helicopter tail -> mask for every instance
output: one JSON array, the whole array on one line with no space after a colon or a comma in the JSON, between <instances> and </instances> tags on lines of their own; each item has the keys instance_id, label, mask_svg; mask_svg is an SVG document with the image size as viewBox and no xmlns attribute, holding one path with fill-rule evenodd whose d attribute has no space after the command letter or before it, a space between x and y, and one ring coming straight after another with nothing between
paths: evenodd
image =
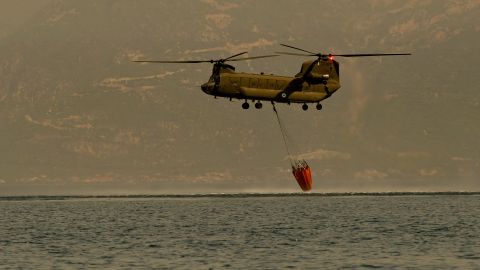
<instances>
[{"instance_id":1,"label":"helicopter tail","mask_svg":"<svg viewBox=\"0 0 480 270\"><path fill-rule=\"evenodd\" d=\"M339 81L340 73L340 67L338 62L334 60L332 61L333 63L333 67L334 69L331 75L329 75L333 77L338 81Z\"/></svg>"}]
</instances>

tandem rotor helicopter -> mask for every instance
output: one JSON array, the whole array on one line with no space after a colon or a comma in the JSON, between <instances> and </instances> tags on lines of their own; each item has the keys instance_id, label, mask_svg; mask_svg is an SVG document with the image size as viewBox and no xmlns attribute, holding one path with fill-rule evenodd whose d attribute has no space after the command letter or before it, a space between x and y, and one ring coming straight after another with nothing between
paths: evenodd
<instances>
[{"instance_id":1,"label":"tandem rotor helicopter","mask_svg":"<svg viewBox=\"0 0 480 270\"><path fill-rule=\"evenodd\" d=\"M250 100L255 104L255 108L262 109L262 101L267 101L291 104L292 103L303 103L302 110L308 110L308 103L316 103L316 110L322 110L321 101L328 98L341 87L339 73L340 72L339 63L333 58L338 57L363 57L411 55L410 53L383 53L361 54L330 54L316 53L299 48L284 44L279 45L302 52L301 53L281 52L275 52L278 54L250 57L236 58L248 52L242 52L223 59L207 60L168 61L146 60L135 60L132 62L149 63L213 63L212 73L208 81L200 86L202 91L209 95L216 97L245 100L241 107L247 110L250 106L248 102ZM234 67L225 62L229 62L249 60L279 56L279 54L299 56L308 56L317 57L317 60L309 60L302 63L300 72L293 77L236 72Z\"/></svg>"}]
</instances>

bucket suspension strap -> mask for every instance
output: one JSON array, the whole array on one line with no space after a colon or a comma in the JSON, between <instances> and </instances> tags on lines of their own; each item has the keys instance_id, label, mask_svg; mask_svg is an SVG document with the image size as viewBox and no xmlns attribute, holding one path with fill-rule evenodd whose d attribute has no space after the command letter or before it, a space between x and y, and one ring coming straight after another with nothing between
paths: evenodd
<instances>
[{"instance_id":1,"label":"bucket suspension strap","mask_svg":"<svg viewBox=\"0 0 480 270\"><path fill-rule=\"evenodd\" d=\"M293 168L294 162L292 159L292 156L289 150L287 140L286 134L286 130L281 120L280 119L278 112L276 109L275 104L272 102L273 109L277 118L277 119L280 129L284 143L288 156L289 159L292 166Z\"/></svg>"}]
</instances>

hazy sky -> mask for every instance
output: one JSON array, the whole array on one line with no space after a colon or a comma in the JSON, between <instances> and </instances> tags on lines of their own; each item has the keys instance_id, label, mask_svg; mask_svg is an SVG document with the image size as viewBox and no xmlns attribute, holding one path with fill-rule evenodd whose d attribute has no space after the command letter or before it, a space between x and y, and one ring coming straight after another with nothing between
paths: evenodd
<instances>
[{"instance_id":1,"label":"hazy sky","mask_svg":"<svg viewBox=\"0 0 480 270\"><path fill-rule=\"evenodd\" d=\"M175 59L211 59L248 51L251 56L286 50L278 45L286 43L313 51L343 53L412 52L412 57L339 59L342 88L323 104L324 110L303 112L299 106L279 105L279 110L294 141L296 152L308 160L314 171L314 192L349 191L442 191L449 190L478 191L480 187L480 96L479 92L480 0L464 1L417 0L311 1L74 1L50 0L20 1L0 0L0 166L0 195L31 194L89 194L300 191L291 173L280 133L270 106L265 105L262 110L242 110L240 101L231 102L205 95L198 87L210 77L211 64L187 65L141 65L129 61L136 58ZM238 72L262 72L293 76L307 58L283 57L235 63Z\"/></svg>"}]
</instances>

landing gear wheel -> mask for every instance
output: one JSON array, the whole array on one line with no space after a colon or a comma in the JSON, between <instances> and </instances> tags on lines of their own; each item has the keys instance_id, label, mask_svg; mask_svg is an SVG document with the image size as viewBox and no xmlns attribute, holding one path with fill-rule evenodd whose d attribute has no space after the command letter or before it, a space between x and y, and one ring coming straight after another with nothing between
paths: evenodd
<instances>
[{"instance_id":1,"label":"landing gear wheel","mask_svg":"<svg viewBox=\"0 0 480 270\"><path fill-rule=\"evenodd\" d=\"M323 108L321 104L319 102L316 106L317 111L318 110L321 110Z\"/></svg>"},{"instance_id":2,"label":"landing gear wheel","mask_svg":"<svg viewBox=\"0 0 480 270\"><path fill-rule=\"evenodd\" d=\"M242 105L242 108L246 110L247 109L249 108L249 104L246 100Z\"/></svg>"},{"instance_id":3,"label":"landing gear wheel","mask_svg":"<svg viewBox=\"0 0 480 270\"><path fill-rule=\"evenodd\" d=\"M308 109L308 105L304 103L302 106L302 109L305 111L309 110Z\"/></svg>"},{"instance_id":4,"label":"landing gear wheel","mask_svg":"<svg viewBox=\"0 0 480 270\"><path fill-rule=\"evenodd\" d=\"M263 105L261 104L263 103L258 102L256 103L255 104L255 108L257 109L261 109Z\"/></svg>"}]
</instances>

